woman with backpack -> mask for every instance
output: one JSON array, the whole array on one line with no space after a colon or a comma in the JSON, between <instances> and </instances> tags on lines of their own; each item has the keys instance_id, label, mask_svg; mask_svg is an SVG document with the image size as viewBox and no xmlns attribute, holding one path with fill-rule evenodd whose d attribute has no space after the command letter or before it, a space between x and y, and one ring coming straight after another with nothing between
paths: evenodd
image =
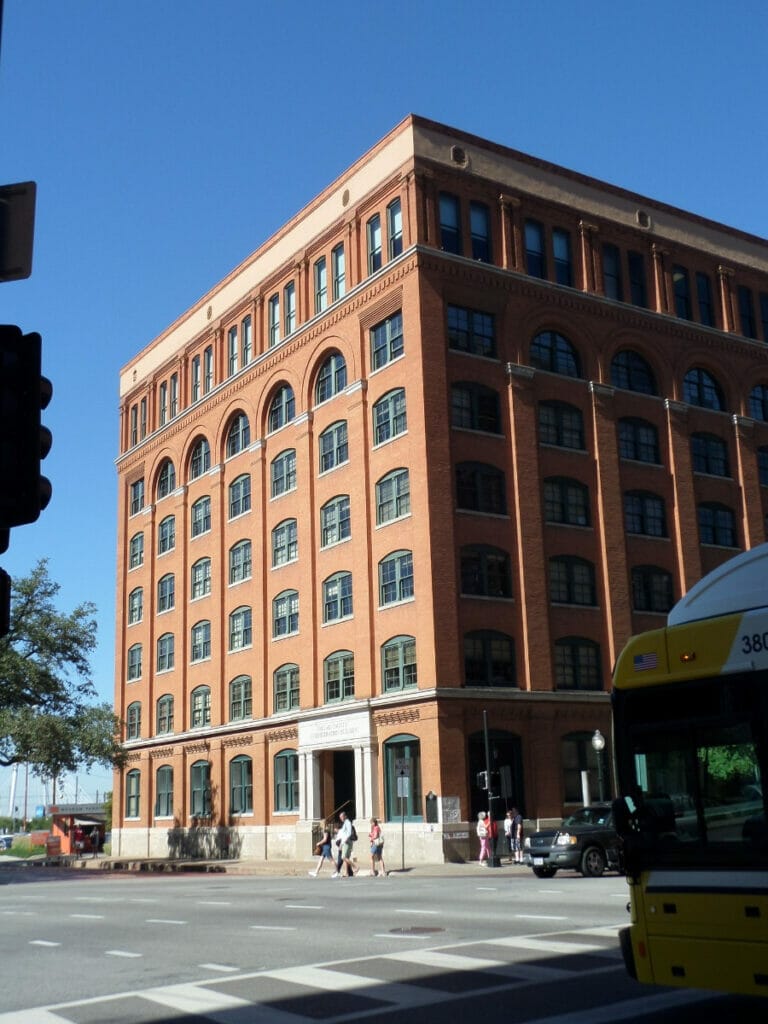
<instances>
[{"instance_id":1,"label":"woman with backpack","mask_svg":"<svg viewBox=\"0 0 768 1024\"><path fill-rule=\"evenodd\" d=\"M369 835L371 863L371 875L374 877L378 876L386 877L387 873L383 859L383 855L384 839L381 827L376 818L370 818L371 829Z\"/></svg>"}]
</instances>

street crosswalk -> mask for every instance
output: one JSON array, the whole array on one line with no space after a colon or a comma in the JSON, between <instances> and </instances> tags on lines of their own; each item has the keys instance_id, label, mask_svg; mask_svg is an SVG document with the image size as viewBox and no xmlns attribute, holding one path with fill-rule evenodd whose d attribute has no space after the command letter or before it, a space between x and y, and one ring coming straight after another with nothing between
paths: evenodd
<instances>
[{"instance_id":1,"label":"street crosswalk","mask_svg":"<svg viewBox=\"0 0 768 1024\"><path fill-rule=\"evenodd\" d=\"M142 1024L186 1013L197 1022L219 1022L244 1019L251 1024L295 1024L321 1020L328 1024L338 1024L396 1010L407 1010L491 992L583 980L585 973L616 971L620 966L616 928L598 928L534 936L505 936L470 942L401 950L349 960L227 974L188 983L154 987L139 991L0 1014L0 1024L101 1024L118 1021ZM236 1015L246 1007L248 1016Z\"/></svg>"}]
</instances>

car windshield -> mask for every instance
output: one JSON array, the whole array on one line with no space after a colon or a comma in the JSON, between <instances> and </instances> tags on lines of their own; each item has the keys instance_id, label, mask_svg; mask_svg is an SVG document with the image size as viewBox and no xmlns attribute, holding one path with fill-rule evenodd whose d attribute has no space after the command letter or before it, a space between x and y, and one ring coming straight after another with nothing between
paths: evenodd
<instances>
[{"instance_id":1,"label":"car windshield","mask_svg":"<svg viewBox=\"0 0 768 1024\"><path fill-rule=\"evenodd\" d=\"M582 826L586 825L595 826L605 826L609 824L610 810L604 807L584 807L563 819L562 827Z\"/></svg>"}]
</instances>

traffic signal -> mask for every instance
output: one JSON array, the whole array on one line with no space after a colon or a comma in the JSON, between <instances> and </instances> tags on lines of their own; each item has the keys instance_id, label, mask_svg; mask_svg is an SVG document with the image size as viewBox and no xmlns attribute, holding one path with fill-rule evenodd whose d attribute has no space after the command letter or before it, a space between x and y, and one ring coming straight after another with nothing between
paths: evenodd
<instances>
[{"instance_id":1,"label":"traffic signal","mask_svg":"<svg viewBox=\"0 0 768 1024\"><path fill-rule=\"evenodd\" d=\"M0 326L0 531L34 522L50 500L52 489L49 480L41 474L41 462L51 449L52 439L50 431L41 424L41 411L47 407L52 395L52 383L41 375L41 337L38 333L23 334L17 326Z\"/></svg>"},{"instance_id":2,"label":"traffic signal","mask_svg":"<svg viewBox=\"0 0 768 1024\"><path fill-rule=\"evenodd\" d=\"M476 778L477 788L484 790L488 790L489 788L488 781L489 783L488 772L486 771L482 771L478 773Z\"/></svg>"}]
</instances>

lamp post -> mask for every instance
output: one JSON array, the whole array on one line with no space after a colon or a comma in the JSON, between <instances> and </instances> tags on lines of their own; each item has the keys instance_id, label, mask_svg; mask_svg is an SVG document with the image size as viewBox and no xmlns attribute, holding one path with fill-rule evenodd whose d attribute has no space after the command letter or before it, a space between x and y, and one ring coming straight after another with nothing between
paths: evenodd
<instances>
[{"instance_id":1,"label":"lamp post","mask_svg":"<svg viewBox=\"0 0 768 1024\"><path fill-rule=\"evenodd\" d=\"M603 767L603 753L605 746L605 739L599 729L596 729L591 739L591 743L596 755L597 765L599 800L604 803L605 797L605 793Z\"/></svg>"}]
</instances>

